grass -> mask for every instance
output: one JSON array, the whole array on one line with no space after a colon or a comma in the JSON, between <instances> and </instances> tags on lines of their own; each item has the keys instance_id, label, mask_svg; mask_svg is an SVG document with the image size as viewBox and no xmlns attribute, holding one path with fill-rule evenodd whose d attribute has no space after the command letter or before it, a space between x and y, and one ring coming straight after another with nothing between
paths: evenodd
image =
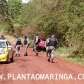
<instances>
[{"instance_id":1,"label":"grass","mask_svg":"<svg viewBox=\"0 0 84 84\"><path fill-rule=\"evenodd\" d=\"M72 62L77 64L84 65L84 58L80 58L79 56L75 56L74 58L69 57L68 59L68 57L64 58L64 59Z\"/></svg>"},{"instance_id":2,"label":"grass","mask_svg":"<svg viewBox=\"0 0 84 84\"><path fill-rule=\"evenodd\" d=\"M56 54L57 54L62 57L66 57L70 55L74 49L72 48L60 47L56 50Z\"/></svg>"},{"instance_id":3,"label":"grass","mask_svg":"<svg viewBox=\"0 0 84 84\"><path fill-rule=\"evenodd\" d=\"M61 47L56 50L56 54L65 60L68 61L72 62L77 64L84 65L84 58L80 58L80 56L74 55L73 56L71 55L74 50L74 48L71 48Z\"/></svg>"}]
</instances>

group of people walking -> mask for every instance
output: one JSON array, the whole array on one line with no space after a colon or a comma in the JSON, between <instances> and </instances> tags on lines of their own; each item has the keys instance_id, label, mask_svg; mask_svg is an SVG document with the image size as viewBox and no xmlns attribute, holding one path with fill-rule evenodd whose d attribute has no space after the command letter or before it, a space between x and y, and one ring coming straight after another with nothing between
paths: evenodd
<instances>
[{"instance_id":1,"label":"group of people walking","mask_svg":"<svg viewBox=\"0 0 84 84\"><path fill-rule=\"evenodd\" d=\"M56 37L54 36L56 35L52 35L47 38L48 39L43 38L38 35L36 35L32 41L33 41L33 50L35 53L37 57L39 54L39 52L44 51L46 52L46 56L48 57L48 62L55 62L53 61L54 59L54 54L55 50L57 47L58 41ZM18 39L17 37L15 46L16 50L16 56L20 56L20 50L21 46L24 46L25 49L23 50L25 51L24 56L28 56L28 50L26 49L28 49L30 44L30 40L28 36L24 36L23 43L19 37Z\"/></svg>"},{"instance_id":2,"label":"group of people walking","mask_svg":"<svg viewBox=\"0 0 84 84\"><path fill-rule=\"evenodd\" d=\"M24 37L23 41L24 39L23 43L20 37L16 37L16 41L15 45L16 51L16 56L20 56L20 51L21 47L25 46L24 47L24 52L25 50L24 56L28 56L27 50L29 46L29 42L30 44L28 36L24 36Z\"/></svg>"}]
</instances>

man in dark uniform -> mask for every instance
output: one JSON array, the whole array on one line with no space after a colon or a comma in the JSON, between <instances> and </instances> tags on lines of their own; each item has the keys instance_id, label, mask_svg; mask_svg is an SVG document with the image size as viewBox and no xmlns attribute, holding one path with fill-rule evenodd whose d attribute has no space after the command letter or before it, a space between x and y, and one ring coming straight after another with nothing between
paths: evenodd
<instances>
[{"instance_id":1,"label":"man in dark uniform","mask_svg":"<svg viewBox=\"0 0 84 84\"><path fill-rule=\"evenodd\" d=\"M46 42L46 51L48 58L49 63L50 61L53 62L54 58L54 54L53 53L58 43L58 41L56 37L54 36L56 35L53 35L47 39Z\"/></svg>"}]
</instances>

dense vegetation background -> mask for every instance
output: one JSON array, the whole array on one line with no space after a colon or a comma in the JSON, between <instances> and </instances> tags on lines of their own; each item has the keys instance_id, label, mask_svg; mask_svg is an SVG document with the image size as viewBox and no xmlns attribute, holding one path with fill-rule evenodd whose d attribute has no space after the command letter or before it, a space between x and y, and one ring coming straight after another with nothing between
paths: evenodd
<instances>
[{"instance_id":1,"label":"dense vegetation background","mask_svg":"<svg viewBox=\"0 0 84 84\"><path fill-rule=\"evenodd\" d=\"M81 57L84 57L84 0L31 0L29 3L25 4L21 3L21 0L7 0L9 1L4 0L0 0L0 31L4 31L9 33L16 34L14 33L21 35L25 33L30 33L28 34L33 35L35 32L44 33L46 37L47 36L54 33L57 37L59 39L60 45L60 46L73 47L75 50L76 51L72 54L77 54Z\"/></svg>"}]
</instances>

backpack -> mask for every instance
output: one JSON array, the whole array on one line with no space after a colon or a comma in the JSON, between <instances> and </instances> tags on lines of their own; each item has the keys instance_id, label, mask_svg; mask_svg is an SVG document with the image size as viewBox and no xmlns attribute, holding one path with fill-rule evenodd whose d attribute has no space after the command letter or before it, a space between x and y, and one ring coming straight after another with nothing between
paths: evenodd
<instances>
[{"instance_id":1,"label":"backpack","mask_svg":"<svg viewBox=\"0 0 84 84\"><path fill-rule=\"evenodd\" d=\"M22 43L21 44L21 39L17 39L16 45L21 45Z\"/></svg>"},{"instance_id":2,"label":"backpack","mask_svg":"<svg viewBox=\"0 0 84 84\"><path fill-rule=\"evenodd\" d=\"M38 45L40 48L46 48L46 41L42 40L41 39Z\"/></svg>"},{"instance_id":3,"label":"backpack","mask_svg":"<svg viewBox=\"0 0 84 84\"><path fill-rule=\"evenodd\" d=\"M54 38L50 38L49 40L49 44L48 42L47 46L52 46L56 47L57 45L57 40Z\"/></svg>"}]
</instances>

